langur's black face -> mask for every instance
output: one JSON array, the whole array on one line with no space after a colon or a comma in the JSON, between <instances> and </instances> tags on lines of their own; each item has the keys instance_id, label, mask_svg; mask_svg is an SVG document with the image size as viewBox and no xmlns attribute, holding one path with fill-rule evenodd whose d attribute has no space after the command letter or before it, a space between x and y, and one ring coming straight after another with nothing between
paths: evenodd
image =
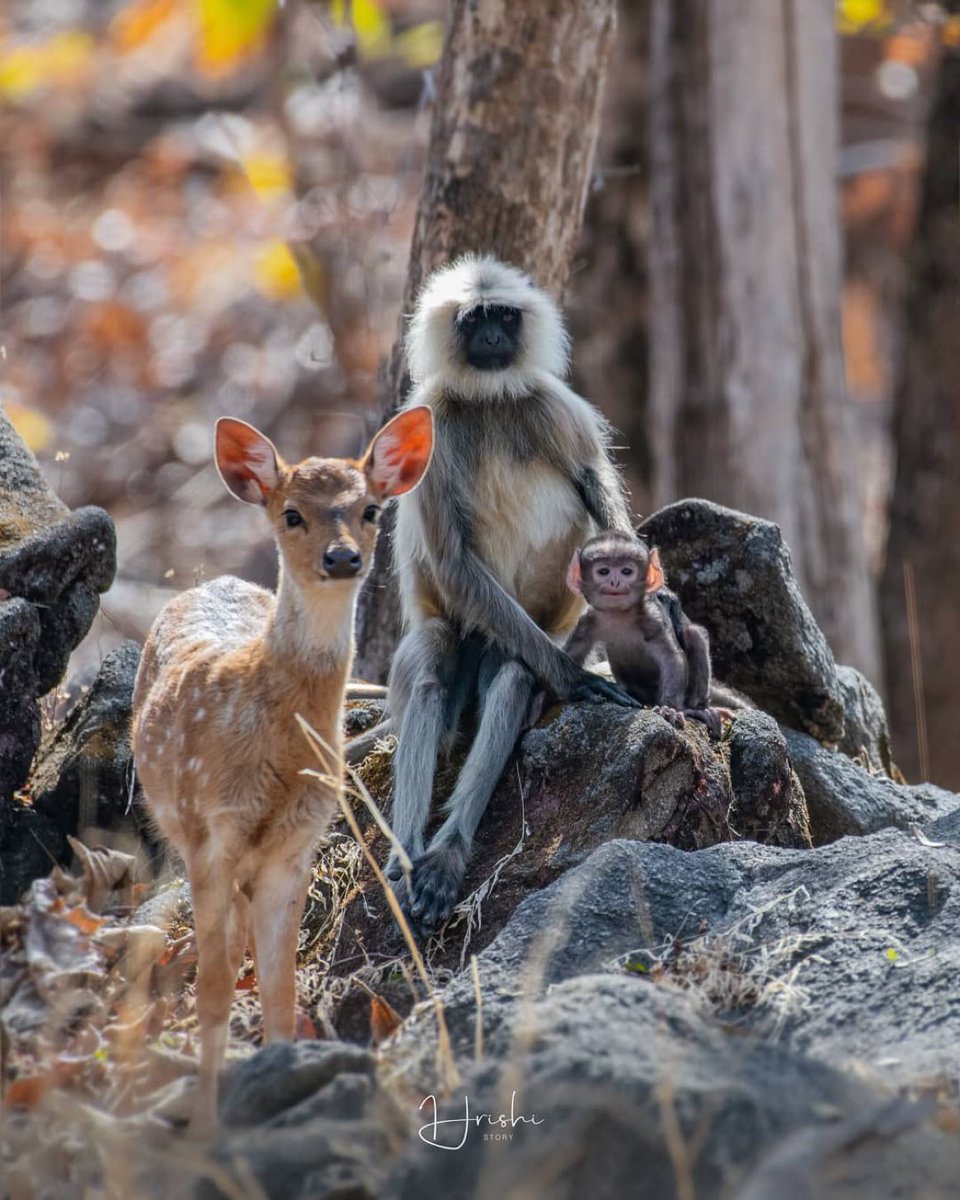
<instances>
[{"instance_id":1,"label":"langur's black face","mask_svg":"<svg viewBox=\"0 0 960 1200\"><path fill-rule=\"evenodd\" d=\"M522 319L521 310L512 307L496 305L476 307L458 315L456 322L456 329L465 361L470 366L479 370L489 371L506 369L512 365L518 352Z\"/></svg>"}]
</instances>

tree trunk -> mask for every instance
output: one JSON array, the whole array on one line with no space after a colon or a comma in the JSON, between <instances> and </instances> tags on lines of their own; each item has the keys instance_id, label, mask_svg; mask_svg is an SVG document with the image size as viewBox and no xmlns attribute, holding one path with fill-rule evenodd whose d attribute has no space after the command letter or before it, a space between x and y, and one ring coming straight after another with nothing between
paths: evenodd
<instances>
[{"instance_id":1,"label":"tree trunk","mask_svg":"<svg viewBox=\"0 0 960 1200\"><path fill-rule=\"evenodd\" d=\"M835 176L837 141L836 39L833 0L654 0L651 21L651 228L650 251L651 439L656 503L694 493L779 522L809 602L839 658L877 678L879 660L873 592L867 566L842 354L840 316L841 259Z\"/></svg>"},{"instance_id":2,"label":"tree trunk","mask_svg":"<svg viewBox=\"0 0 960 1200\"><path fill-rule=\"evenodd\" d=\"M960 660L960 623L957 618L957 597L960 592L960 344L957 315L960 310L960 228L957 211L960 177L957 147L960 140L960 59L945 54L929 124L927 162L906 307L905 347L894 419L897 465L881 599L889 705L896 757L909 778L924 773L937 783L955 789L960 788L960 744L956 735L960 704L957 679ZM921 712L916 713L910 626L906 599L906 575L912 576L915 598L913 635L917 639ZM923 729L930 749L920 750Z\"/></svg>"},{"instance_id":3,"label":"tree trunk","mask_svg":"<svg viewBox=\"0 0 960 1200\"><path fill-rule=\"evenodd\" d=\"M531 272L539 284L561 297L579 236L596 143L603 78L615 27L615 0L453 0L438 77L425 180L417 212L402 314L409 314L424 278L439 265L466 251L490 252ZM391 563L392 521L382 533L373 570L362 595L358 617L357 674L372 681L384 679L398 635L398 603ZM404 389L401 346L403 317L386 379L387 411L397 405Z\"/></svg>"},{"instance_id":4,"label":"tree trunk","mask_svg":"<svg viewBox=\"0 0 960 1200\"><path fill-rule=\"evenodd\" d=\"M576 352L574 360L574 386L600 408L622 436L623 447L618 455L630 492L633 511L645 514L650 510L652 468L649 439L648 251L650 215L648 178L649 46L650 11L647 4L627 4L621 8L606 90L597 153L597 186L592 192L586 208L584 231L569 292L569 316Z\"/></svg>"}]
</instances>

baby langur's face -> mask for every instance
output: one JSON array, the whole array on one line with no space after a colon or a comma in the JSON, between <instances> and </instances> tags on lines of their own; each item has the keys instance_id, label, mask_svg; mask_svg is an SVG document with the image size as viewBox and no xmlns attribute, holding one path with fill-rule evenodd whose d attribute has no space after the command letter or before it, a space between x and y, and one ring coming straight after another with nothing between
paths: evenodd
<instances>
[{"instance_id":1,"label":"baby langur's face","mask_svg":"<svg viewBox=\"0 0 960 1200\"><path fill-rule=\"evenodd\" d=\"M599 556L582 562L583 596L595 608L613 610L631 607L643 597L648 564L646 550L639 546L636 551L629 554Z\"/></svg>"},{"instance_id":2,"label":"baby langur's face","mask_svg":"<svg viewBox=\"0 0 960 1200\"><path fill-rule=\"evenodd\" d=\"M505 370L513 364L518 354L523 313L517 308L500 305L478 305L459 312L456 318L455 327L464 361L473 368L484 371Z\"/></svg>"}]
</instances>

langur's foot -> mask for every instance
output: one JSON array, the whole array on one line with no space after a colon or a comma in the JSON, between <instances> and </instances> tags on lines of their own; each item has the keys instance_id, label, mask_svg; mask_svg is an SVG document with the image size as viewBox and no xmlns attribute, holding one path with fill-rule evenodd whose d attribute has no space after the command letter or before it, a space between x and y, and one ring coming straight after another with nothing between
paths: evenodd
<instances>
[{"instance_id":1,"label":"langur's foot","mask_svg":"<svg viewBox=\"0 0 960 1200\"><path fill-rule=\"evenodd\" d=\"M685 727L685 717L684 712L670 706L662 705L653 706L653 710L671 725L679 729ZM685 710L688 716L691 710Z\"/></svg>"},{"instance_id":2,"label":"langur's foot","mask_svg":"<svg viewBox=\"0 0 960 1200\"><path fill-rule=\"evenodd\" d=\"M411 894L405 896L404 911L422 932L430 933L448 920L461 894L466 871L466 854L460 842L429 850L413 863Z\"/></svg>"},{"instance_id":3,"label":"langur's foot","mask_svg":"<svg viewBox=\"0 0 960 1200\"><path fill-rule=\"evenodd\" d=\"M392 883L402 879L404 875L403 865L397 850L393 849L390 854L384 869L384 874ZM423 839L417 839L417 844L412 846L401 843L406 854L411 863L421 856L424 851Z\"/></svg>"},{"instance_id":4,"label":"langur's foot","mask_svg":"<svg viewBox=\"0 0 960 1200\"><path fill-rule=\"evenodd\" d=\"M704 708L684 709L686 716L705 725L711 738L718 741L722 735L722 725L724 720L732 720L734 716L732 710L725 708L710 707Z\"/></svg>"}]
</instances>

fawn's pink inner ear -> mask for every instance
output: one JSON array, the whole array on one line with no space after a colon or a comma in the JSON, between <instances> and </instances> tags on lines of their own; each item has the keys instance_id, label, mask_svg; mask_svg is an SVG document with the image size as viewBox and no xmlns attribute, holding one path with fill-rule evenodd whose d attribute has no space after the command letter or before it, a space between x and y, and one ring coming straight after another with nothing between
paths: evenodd
<instances>
[{"instance_id":1,"label":"fawn's pink inner ear","mask_svg":"<svg viewBox=\"0 0 960 1200\"><path fill-rule=\"evenodd\" d=\"M218 423L216 441L216 461L222 477L229 489L239 498L250 503L265 504L279 477L279 466L275 450L269 440L253 428L240 421L226 419Z\"/></svg>"},{"instance_id":2,"label":"fawn's pink inner ear","mask_svg":"<svg viewBox=\"0 0 960 1200\"><path fill-rule=\"evenodd\" d=\"M424 406L400 414L387 424L371 445L365 466L372 481L385 496L399 495L409 491L418 484L429 464L433 447L433 420L431 412Z\"/></svg>"}]
</instances>

